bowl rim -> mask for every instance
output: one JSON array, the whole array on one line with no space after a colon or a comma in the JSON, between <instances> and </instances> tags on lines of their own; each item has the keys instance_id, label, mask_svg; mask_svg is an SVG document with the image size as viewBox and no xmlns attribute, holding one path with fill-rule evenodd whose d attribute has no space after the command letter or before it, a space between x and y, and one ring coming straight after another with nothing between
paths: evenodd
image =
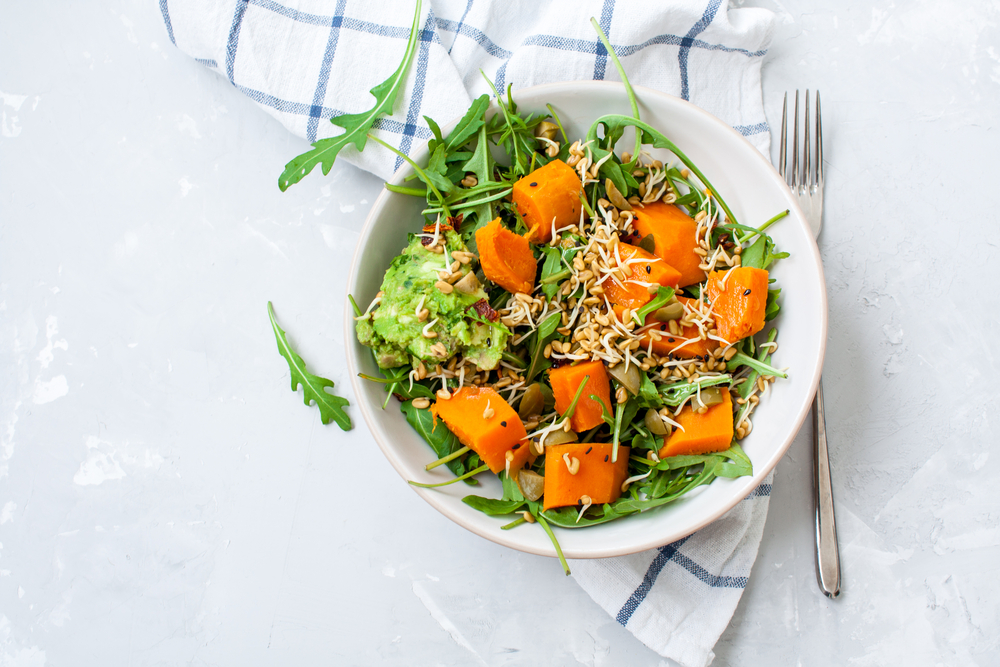
<instances>
[{"instance_id":1,"label":"bowl rim","mask_svg":"<svg viewBox=\"0 0 1000 667\"><path fill-rule=\"evenodd\" d=\"M355 290L360 269L361 256L373 234L376 217L392 194L384 185L368 214L352 255L344 301L345 350L352 387L364 421L383 454L403 480L407 480L407 470L392 448L380 436L376 424L378 419L372 405L362 399L361 380L353 349L355 337L354 312L347 296ZM807 228L808 246L818 270L821 313L819 351L810 374L808 395L810 399L802 404L787 438L762 467L755 465L753 476L738 479L749 494L756 489L774 469L790 447L812 407L814 397L820 381L825 356L828 325L828 303L822 262L815 236ZM578 549L564 550L567 559L589 559L630 555L665 545L688 536L719 519L742 501L747 494L733 494L730 498L702 520L681 530L666 534L659 533L643 541L634 541L623 547L598 546L584 551ZM805 217L786 181L780 177L768 158L738 132L719 118L682 98L647 87L632 85L638 102L657 96L686 108L738 141L749 147L768 179L783 190L789 207L804 224ZM435 489L426 489L406 484L418 495L440 513L463 528L494 543L523 552L555 558L557 554L551 544L536 548L509 538L507 531L486 528L465 522L460 514L451 509L450 497L435 493ZM530 95L536 97L562 92L575 92L586 88L624 89L622 82L585 80L542 84L523 88L515 92L520 96ZM405 161L386 183L400 185L413 168ZM427 158L427 140L415 147L409 157L418 164ZM446 134L461 118L456 118L441 128ZM489 110L496 109L496 100L491 98Z\"/></svg>"}]
</instances>

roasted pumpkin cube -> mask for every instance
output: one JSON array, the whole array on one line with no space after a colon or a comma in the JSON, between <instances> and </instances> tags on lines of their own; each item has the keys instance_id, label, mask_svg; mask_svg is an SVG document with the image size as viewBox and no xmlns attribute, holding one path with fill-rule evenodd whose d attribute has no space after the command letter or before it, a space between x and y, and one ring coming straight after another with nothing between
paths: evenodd
<instances>
[{"instance_id":1,"label":"roasted pumpkin cube","mask_svg":"<svg viewBox=\"0 0 1000 667\"><path fill-rule=\"evenodd\" d=\"M611 461L613 445L605 443L570 443L561 445L548 446L545 450L545 472L543 505L545 510L557 507L580 505L586 503L584 496L588 496L592 505L613 502L621 496L621 487L627 476L630 447L619 445L616 462ZM575 458L577 467L575 475L567 465L566 458L572 465Z\"/></svg>"},{"instance_id":2,"label":"roasted pumpkin cube","mask_svg":"<svg viewBox=\"0 0 1000 667\"><path fill-rule=\"evenodd\" d=\"M492 472L498 473L507 467L507 452L512 452L510 470L520 470L530 455L530 449L525 438L527 434L524 426L516 411L493 388L465 386L455 392L450 399L436 401L431 408L432 415L441 419L462 443L477 453Z\"/></svg>"},{"instance_id":3,"label":"roasted pumpkin cube","mask_svg":"<svg viewBox=\"0 0 1000 667\"><path fill-rule=\"evenodd\" d=\"M699 414L688 405L683 408L676 420L683 428L674 430L658 453L660 458L681 455L695 455L712 453L729 449L733 440L734 428L732 401L730 391L723 389L722 394L723 401L708 408L704 414Z\"/></svg>"},{"instance_id":4,"label":"roasted pumpkin cube","mask_svg":"<svg viewBox=\"0 0 1000 667\"><path fill-rule=\"evenodd\" d=\"M549 371L549 379L555 401L556 410L561 414L567 411L585 377L590 376L582 392L570 420L571 428L578 433L603 423L603 414L602 405L610 414L611 410L610 393L610 381L602 361L591 361L568 366L563 366ZM591 395L597 396L599 401L592 400Z\"/></svg>"},{"instance_id":5,"label":"roasted pumpkin cube","mask_svg":"<svg viewBox=\"0 0 1000 667\"><path fill-rule=\"evenodd\" d=\"M657 201L634 211L633 227L642 237L652 234L654 241L654 255L663 259L681 274L678 286L683 287L704 281L705 273L699 266L703 260L694 250L698 246L696 234L697 223L677 206Z\"/></svg>"},{"instance_id":6,"label":"roasted pumpkin cube","mask_svg":"<svg viewBox=\"0 0 1000 667\"><path fill-rule=\"evenodd\" d=\"M528 227L525 239L535 243L546 243L551 240L553 223L556 229L576 223L580 220L582 184L576 172L563 161L556 159L530 173L516 182L513 187L512 200Z\"/></svg>"},{"instance_id":7,"label":"roasted pumpkin cube","mask_svg":"<svg viewBox=\"0 0 1000 667\"><path fill-rule=\"evenodd\" d=\"M614 304L633 309L643 306L654 297L649 290L649 284L676 287L681 279L681 273L661 259L636 246L619 242L617 249L624 275L621 282L613 275L603 281L602 285L609 300Z\"/></svg>"}]
</instances>

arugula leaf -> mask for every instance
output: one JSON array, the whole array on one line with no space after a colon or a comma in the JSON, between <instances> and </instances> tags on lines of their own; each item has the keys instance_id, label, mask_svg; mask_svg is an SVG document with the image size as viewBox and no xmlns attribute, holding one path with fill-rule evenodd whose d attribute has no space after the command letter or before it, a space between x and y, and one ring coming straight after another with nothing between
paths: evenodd
<instances>
[{"instance_id":1,"label":"arugula leaf","mask_svg":"<svg viewBox=\"0 0 1000 667\"><path fill-rule=\"evenodd\" d=\"M364 149L369 132L378 118L384 113L391 113L398 93L404 82L406 73L415 53L419 35L418 24L423 0L417 0L412 26L403 59L398 68L390 77L370 90L376 101L375 105L370 109L361 113L341 115L330 119L331 124L344 128L343 134L313 142L313 149L295 158L288 163L277 181L281 191L286 191L289 186L299 182L302 178L311 172L315 166L320 165L325 176L329 173L339 152L348 145L354 145L359 152Z\"/></svg>"},{"instance_id":2,"label":"arugula leaf","mask_svg":"<svg viewBox=\"0 0 1000 667\"><path fill-rule=\"evenodd\" d=\"M633 312L633 317L639 326L642 326L648 314L654 312L663 306L673 298L675 290L670 287L659 286L656 295L652 300Z\"/></svg>"},{"instance_id":3,"label":"arugula leaf","mask_svg":"<svg viewBox=\"0 0 1000 667\"><path fill-rule=\"evenodd\" d=\"M345 431L352 429L352 421L343 408L349 405L349 400L327 392L325 388L333 388L335 384L331 380L314 375L307 371L305 362L291 347L284 332L277 323L271 301L267 304L269 318L275 335L279 352L286 360L290 371L292 391L297 391L300 384L302 385L304 402L307 406L315 402L321 413L321 420L324 425L334 421Z\"/></svg>"},{"instance_id":4,"label":"arugula leaf","mask_svg":"<svg viewBox=\"0 0 1000 667\"><path fill-rule=\"evenodd\" d=\"M777 301L782 289L778 289L769 289L765 309L765 321L769 321L774 319L780 311L780 305Z\"/></svg>"},{"instance_id":5,"label":"arugula leaf","mask_svg":"<svg viewBox=\"0 0 1000 667\"><path fill-rule=\"evenodd\" d=\"M479 187L495 183L493 179L494 160L490 151L486 127L482 124L478 131L478 138L476 148L471 158L462 167L464 171L471 172L476 175ZM470 251L477 252L474 232L483 227L494 219L494 209L492 204L487 201L479 204L468 213L476 216L475 224L469 228L469 233L462 232Z\"/></svg>"},{"instance_id":6,"label":"arugula leaf","mask_svg":"<svg viewBox=\"0 0 1000 667\"><path fill-rule=\"evenodd\" d=\"M561 314L556 312L545 318L539 325L533 337L534 342L532 346L531 360L525 375L525 385L530 384L535 376L542 370L552 365L542 354L544 348L556 335L556 330L561 321Z\"/></svg>"},{"instance_id":7,"label":"arugula leaf","mask_svg":"<svg viewBox=\"0 0 1000 667\"><path fill-rule=\"evenodd\" d=\"M753 474L752 462L739 445L733 442L730 449L718 453L717 456L729 458L732 462L720 461L717 466L716 471L717 476L722 477L734 478L744 476L748 476Z\"/></svg>"},{"instance_id":8,"label":"arugula leaf","mask_svg":"<svg viewBox=\"0 0 1000 667\"><path fill-rule=\"evenodd\" d=\"M731 375L719 375L719 376L699 378L696 382L683 381L668 385L661 391L663 402L670 406L675 407L680 405L690 397L694 395L701 389L722 384L729 384L732 380Z\"/></svg>"},{"instance_id":9,"label":"arugula leaf","mask_svg":"<svg viewBox=\"0 0 1000 667\"><path fill-rule=\"evenodd\" d=\"M542 290L546 297L551 300L559 289L559 285L557 280L552 280L553 276L557 275L563 271L561 254L559 249L552 247L546 246L541 248L543 254L545 258L540 279Z\"/></svg>"},{"instance_id":10,"label":"arugula leaf","mask_svg":"<svg viewBox=\"0 0 1000 667\"><path fill-rule=\"evenodd\" d=\"M640 389L638 397L642 403L642 407L653 408L658 408L663 406L663 401L658 391L656 386L644 371L641 375L641 380Z\"/></svg>"},{"instance_id":11,"label":"arugula leaf","mask_svg":"<svg viewBox=\"0 0 1000 667\"><path fill-rule=\"evenodd\" d=\"M420 436L427 442L438 458L442 458L464 447L456 436L451 432L443 422L439 420L435 423L434 417L428 409L415 408L410 400L401 404L401 411L405 414L407 421ZM446 464L451 471L459 476L467 472L467 466L472 462L455 459ZM467 484L474 485L479 483L475 480L470 478L465 480Z\"/></svg>"},{"instance_id":12,"label":"arugula leaf","mask_svg":"<svg viewBox=\"0 0 1000 667\"><path fill-rule=\"evenodd\" d=\"M784 252L774 253L775 246L773 240L765 234L761 234L759 238L748 248L744 250L741 256L741 265L745 267L752 267L766 270L769 265L775 260L788 257L790 253Z\"/></svg>"},{"instance_id":13,"label":"arugula leaf","mask_svg":"<svg viewBox=\"0 0 1000 667\"><path fill-rule=\"evenodd\" d=\"M449 150L463 145L485 124L484 115L490 103L490 99L487 94L483 94L474 101L463 117L449 135L445 143Z\"/></svg>"},{"instance_id":14,"label":"arugula leaf","mask_svg":"<svg viewBox=\"0 0 1000 667\"><path fill-rule=\"evenodd\" d=\"M525 503L523 497L520 501L514 500L503 500L491 499L473 495L469 495L462 498L463 502L473 508L481 512L490 516L500 516L514 513L520 509Z\"/></svg>"}]
</instances>

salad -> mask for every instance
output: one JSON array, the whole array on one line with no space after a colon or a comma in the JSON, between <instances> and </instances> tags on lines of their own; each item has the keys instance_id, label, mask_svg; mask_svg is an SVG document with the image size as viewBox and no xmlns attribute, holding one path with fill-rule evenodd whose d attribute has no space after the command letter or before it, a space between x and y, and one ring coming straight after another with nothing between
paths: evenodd
<instances>
[{"instance_id":1,"label":"salad","mask_svg":"<svg viewBox=\"0 0 1000 667\"><path fill-rule=\"evenodd\" d=\"M426 198L427 204L405 247L387 269L380 292L362 308L355 303L357 338L371 349L384 377L364 377L386 385L387 397L396 396L407 419L433 450L426 469L446 465L456 477L437 484L410 481L416 486L435 487L462 481L473 486L481 473L498 475L504 491L500 499L469 494L463 502L487 514L513 518L503 529L538 522L561 553L552 527L581 528L615 520L672 502L715 478L752 475L751 462L738 443L753 430L752 412L773 381L786 374L771 364L778 332L764 329L779 311L778 294L766 269L780 256L765 230L788 211L754 228L739 223L704 174L663 134L634 116L614 115L597 118L584 138L567 137L555 109L544 115L521 114L508 89L505 101L496 93L500 113L487 115L489 97L479 97L449 136L434 125L427 166L414 165L414 187L386 186L402 194ZM639 134L631 151L616 153L616 145L629 125ZM670 150L678 162L665 164L645 151L645 146ZM490 147L500 147L507 160L494 161Z\"/></svg>"},{"instance_id":2,"label":"salad","mask_svg":"<svg viewBox=\"0 0 1000 667\"><path fill-rule=\"evenodd\" d=\"M432 119L427 164L420 165L368 132L378 116L390 107L414 53L419 2L405 56L391 78L371 90L377 101L372 110L331 120L346 132L314 143L312 150L289 162L278 183L283 190L319 166L327 173L340 149L351 144L363 149L368 138L395 152L413 167L412 183L387 189L427 201L420 218L400 223L413 226L406 245L387 268L381 289L361 308L351 296L358 341L371 349L382 376L361 376L386 387L385 408L394 396L411 427L431 446L426 470L445 465L455 476L441 483L409 482L418 487L435 487L460 482L476 487L478 474L497 474L503 489L500 499L468 494L463 502L485 514L512 518L502 529L537 523L548 534L567 574L569 570L553 529L590 527L663 506L718 478L752 475L752 463L739 444L753 429L752 412L783 372L772 365L778 331L767 324L780 312L779 294L767 269L782 256L766 232L787 210L755 227L739 223L713 184L668 137L639 118L637 100L617 57L595 19L591 21L621 75L633 114L597 117L584 137L569 137L552 105L544 116L520 112L508 87L505 101L490 82L499 110L490 115L490 96L482 95L446 136ZM324 420L350 429L346 400L326 391L334 383L310 373L288 342L268 306L279 350L289 363L293 390L302 385L305 403L316 402ZM628 127L635 130L634 146L618 147Z\"/></svg>"}]
</instances>

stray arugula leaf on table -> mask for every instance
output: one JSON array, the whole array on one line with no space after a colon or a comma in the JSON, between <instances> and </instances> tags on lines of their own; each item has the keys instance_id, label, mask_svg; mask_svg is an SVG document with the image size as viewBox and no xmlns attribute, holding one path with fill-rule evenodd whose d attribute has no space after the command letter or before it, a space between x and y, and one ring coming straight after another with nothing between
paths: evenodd
<instances>
[{"instance_id":1,"label":"stray arugula leaf on table","mask_svg":"<svg viewBox=\"0 0 1000 667\"><path fill-rule=\"evenodd\" d=\"M288 343L286 335L277 323L271 301L267 305L270 320L276 339L279 352L287 361L291 377L291 390L296 391L301 383L305 405L316 404L320 411L322 424L328 424L334 421L345 431L352 429L352 421L343 408L349 405L348 400L325 390L334 387L334 381L314 375L307 370L305 362Z\"/></svg>"}]
</instances>

